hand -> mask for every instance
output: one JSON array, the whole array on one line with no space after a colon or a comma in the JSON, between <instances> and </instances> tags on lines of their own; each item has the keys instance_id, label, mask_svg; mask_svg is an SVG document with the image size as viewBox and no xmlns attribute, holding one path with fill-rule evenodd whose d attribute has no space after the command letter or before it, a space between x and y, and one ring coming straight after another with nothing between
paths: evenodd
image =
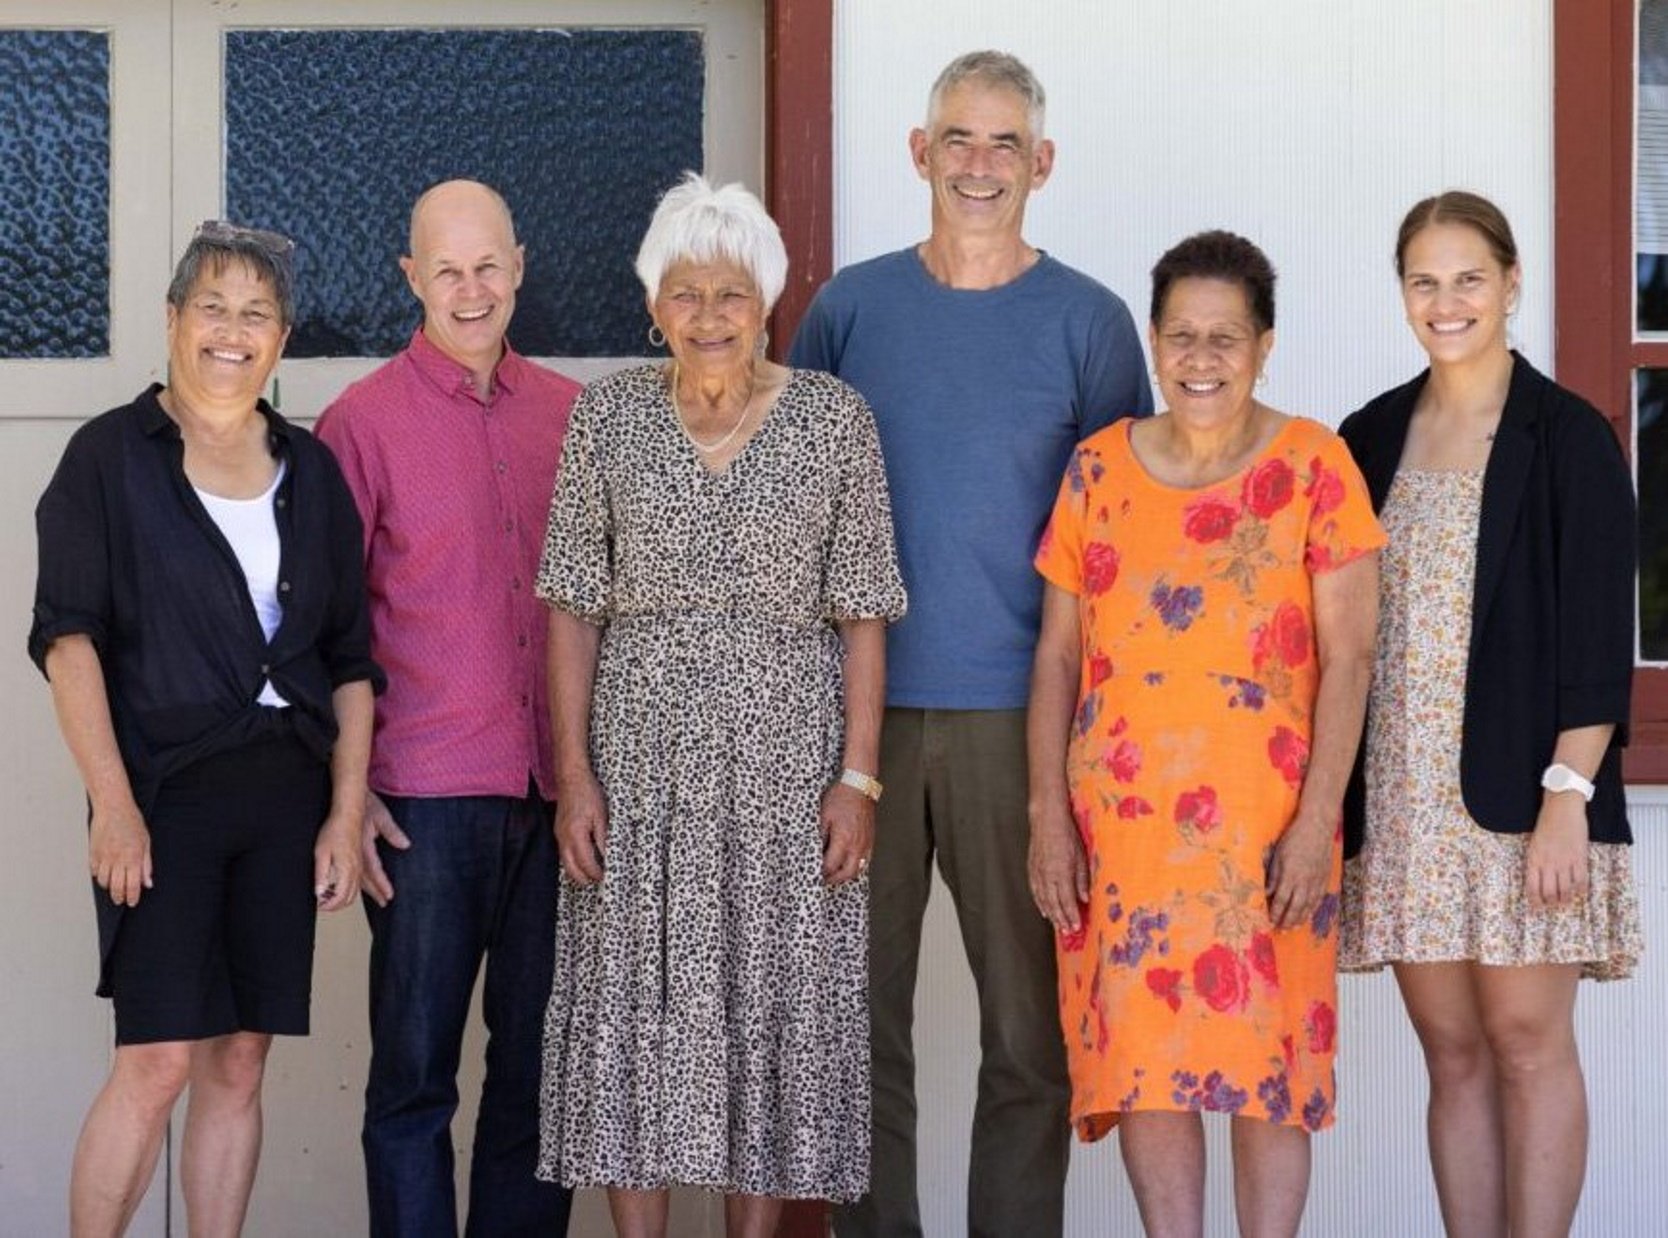
<instances>
[{"instance_id":1,"label":"hand","mask_svg":"<svg viewBox=\"0 0 1668 1238\"><path fill-rule=\"evenodd\" d=\"M575 885L591 886L602 882L607 828L607 814L605 797L600 784L588 770L583 777L564 782L557 792L555 835L563 870Z\"/></svg>"},{"instance_id":2,"label":"hand","mask_svg":"<svg viewBox=\"0 0 1668 1238\"><path fill-rule=\"evenodd\" d=\"M394 889L382 863L377 845L379 839L397 850L408 850L412 843L395 821L383 801L373 792L367 791L361 834L361 861L358 871L358 884L368 898L379 907L386 906L394 896Z\"/></svg>"},{"instance_id":3,"label":"hand","mask_svg":"<svg viewBox=\"0 0 1668 1238\"><path fill-rule=\"evenodd\" d=\"M1067 803L1063 800L1032 811L1028 863L1028 873L1031 892L1039 912L1059 934L1078 933L1082 926L1082 910L1089 900L1088 869L1084 848Z\"/></svg>"},{"instance_id":4,"label":"hand","mask_svg":"<svg viewBox=\"0 0 1668 1238\"><path fill-rule=\"evenodd\" d=\"M1327 890L1337 829L1336 823L1300 810L1275 845L1268 869L1266 891L1271 922L1280 929L1297 927L1307 922Z\"/></svg>"},{"instance_id":5,"label":"hand","mask_svg":"<svg viewBox=\"0 0 1668 1238\"><path fill-rule=\"evenodd\" d=\"M117 905L137 906L142 890L153 886L152 862L149 832L136 805L130 799L109 812L94 805L89 834L89 866L94 879Z\"/></svg>"},{"instance_id":6,"label":"hand","mask_svg":"<svg viewBox=\"0 0 1668 1238\"><path fill-rule=\"evenodd\" d=\"M340 910L354 902L360 888L365 819L362 809L333 811L320 828L314 851L314 873L315 895L319 909L327 912Z\"/></svg>"},{"instance_id":7,"label":"hand","mask_svg":"<svg viewBox=\"0 0 1668 1238\"><path fill-rule=\"evenodd\" d=\"M875 802L855 788L836 782L825 791L821 803L819 823L824 845L823 878L830 885L841 885L866 873L874 844Z\"/></svg>"},{"instance_id":8,"label":"hand","mask_svg":"<svg viewBox=\"0 0 1668 1238\"><path fill-rule=\"evenodd\" d=\"M1525 873L1525 894L1532 909L1541 910L1565 906L1585 896L1588 888L1588 848L1589 838L1586 802L1574 791L1544 794L1541 809L1527 849Z\"/></svg>"}]
</instances>

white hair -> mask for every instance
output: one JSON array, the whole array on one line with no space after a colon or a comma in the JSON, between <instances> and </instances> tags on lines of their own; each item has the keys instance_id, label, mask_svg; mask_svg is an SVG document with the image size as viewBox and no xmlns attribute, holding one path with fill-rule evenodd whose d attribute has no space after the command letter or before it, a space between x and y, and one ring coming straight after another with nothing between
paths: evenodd
<instances>
[{"instance_id":1,"label":"white hair","mask_svg":"<svg viewBox=\"0 0 1668 1238\"><path fill-rule=\"evenodd\" d=\"M929 94L926 131L932 133L937 123L944 99L953 88L968 82L990 89L1005 89L1019 96L1027 108L1030 137L1035 142L1043 137L1046 108L1046 96L1041 84L1029 68L1015 56L1000 51L983 50L964 54L948 64L936 80Z\"/></svg>"},{"instance_id":2,"label":"white hair","mask_svg":"<svg viewBox=\"0 0 1668 1238\"><path fill-rule=\"evenodd\" d=\"M785 286L788 260L778 227L757 198L738 182L716 188L701 175L692 171L664 194L654 213L635 260L635 271L651 299L656 298L665 270L679 262L731 261L743 268L753 280L769 312Z\"/></svg>"}]
</instances>

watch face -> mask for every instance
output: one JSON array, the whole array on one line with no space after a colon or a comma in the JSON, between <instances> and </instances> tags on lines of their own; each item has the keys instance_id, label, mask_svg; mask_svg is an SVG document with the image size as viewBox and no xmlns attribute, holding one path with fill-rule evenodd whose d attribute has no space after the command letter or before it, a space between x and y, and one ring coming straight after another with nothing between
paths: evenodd
<instances>
[{"instance_id":1,"label":"watch face","mask_svg":"<svg viewBox=\"0 0 1668 1238\"><path fill-rule=\"evenodd\" d=\"M1548 789L1556 791L1563 791L1572 789L1574 785L1570 771L1559 766L1546 771L1543 777L1543 786Z\"/></svg>"}]
</instances>

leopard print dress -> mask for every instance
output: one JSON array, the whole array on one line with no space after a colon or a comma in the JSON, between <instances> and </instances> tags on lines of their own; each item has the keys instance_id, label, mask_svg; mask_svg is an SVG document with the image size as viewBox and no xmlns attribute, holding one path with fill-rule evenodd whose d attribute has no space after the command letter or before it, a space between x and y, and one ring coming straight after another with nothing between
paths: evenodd
<instances>
[{"instance_id":1,"label":"leopard print dress","mask_svg":"<svg viewBox=\"0 0 1668 1238\"><path fill-rule=\"evenodd\" d=\"M820 798L841 769L843 731L840 618L900 618L905 606L877 432L862 397L829 375L795 370L757 432L723 473L710 473L682 433L659 366L640 367L591 383L573 409L551 511L537 591L548 603L603 627L591 718L591 756L609 810L602 883L588 888L563 885L545 1037L539 1176L571 1186L655 1189L678 1183L759 1195L854 1200L868 1187L870 1104L867 992L867 879L832 888L821 880Z\"/></svg>"}]
</instances>

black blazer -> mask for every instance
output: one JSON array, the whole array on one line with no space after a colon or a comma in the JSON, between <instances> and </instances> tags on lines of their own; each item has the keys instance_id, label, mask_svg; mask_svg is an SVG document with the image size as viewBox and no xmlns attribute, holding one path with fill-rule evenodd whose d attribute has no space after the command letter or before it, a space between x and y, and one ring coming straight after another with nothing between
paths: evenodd
<instances>
[{"instance_id":1,"label":"black blazer","mask_svg":"<svg viewBox=\"0 0 1668 1238\"><path fill-rule=\"evenodd\" d=\"M1515 353L1509 392L1483 478L1460 760L1462 797L1470 815L1490 831L1528 833L1536 824L1542 793L1539 783L1561 730L1611 722L1617 729L1594 780L1597 790L1588 810L1590 838L1603 843L1631 842L1619 760L1627 735L1634 651L1635 507L1629 472L1615 435L1603 415L1577 395L1553 383ZM1429 372L1381 395L1345 420L1339 430L1367 482L1375 511L1380 511L1400 463L1411 415ZM1364 835L1364 759L1359 757L1344 803L1346 854L1358 852Z\"/></svg>"}]
</instances>

